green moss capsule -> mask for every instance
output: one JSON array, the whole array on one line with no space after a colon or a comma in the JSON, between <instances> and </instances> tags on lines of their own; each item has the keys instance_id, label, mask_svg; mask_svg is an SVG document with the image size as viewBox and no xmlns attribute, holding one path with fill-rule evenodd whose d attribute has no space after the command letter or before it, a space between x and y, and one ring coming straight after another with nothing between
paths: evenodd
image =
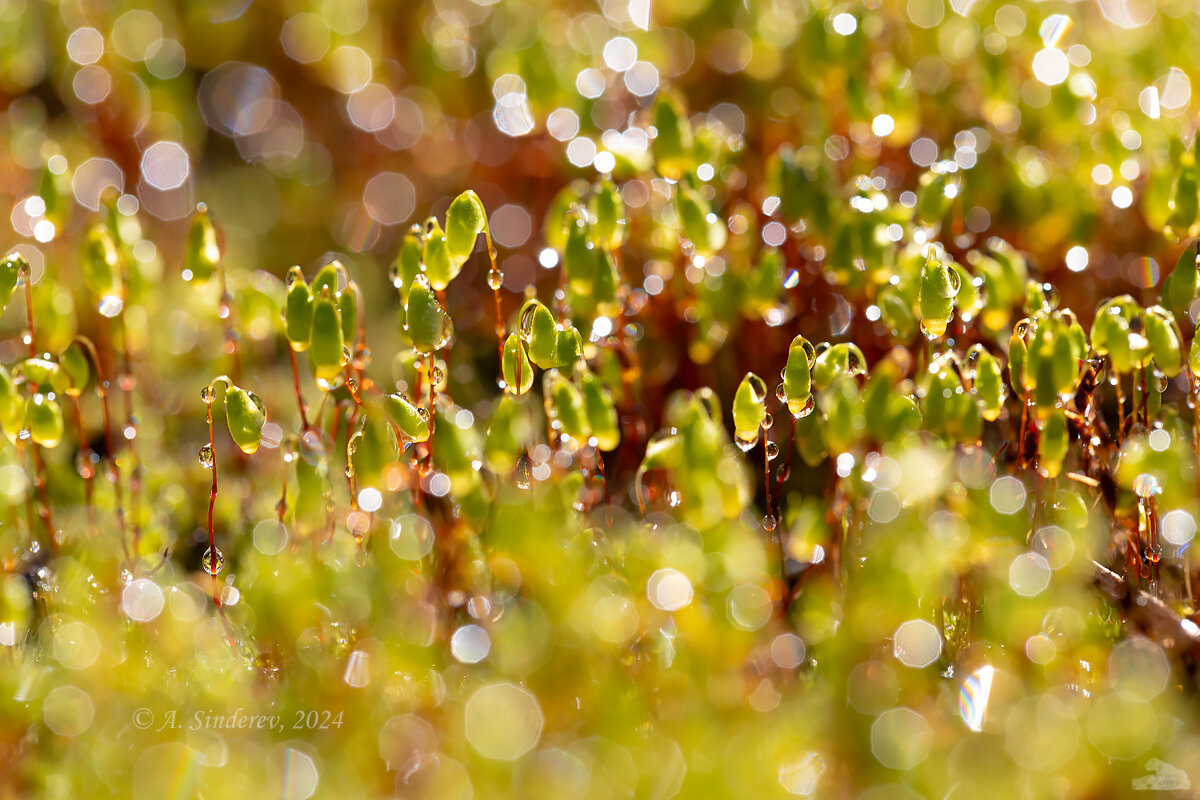
<instances>
[{"instance_id":1,"label":"green moss capsule","mask_svg":"<svg viewBox=\"0 0 1200 800\"><path fill-rule=\"evenodd\" d=\"M5 310L11 301L16 288L21 279L22 274L29 275L29 265L25 256L19 253L12 253L0 260L0 314Z\"/></svg>"},{"instance_id":2,"label":"green moss capsule","mask_svg":"<svg viewBox=\"0 0 1200 800\"><path fill-rule=\"evenodd\" d=\"M998 360L982 346L977 344L970 349L969 354L974 360L974 376L973 391L984 421L995 421L1002 412L1006 393L1004 386L1001 369Z\"/></svg>"},{"instance_id":3,"label":"green moss capsule","mask_svg":"<svg viewBox=\"0 0 1200 800\"><path fill-rule=\"evenodd\" d=\"M732 414L736 439L740 447L747 449L758 440L760 427L766 418L766 405L767 389L765 384L759 376L751 372L743 378L734 396Z\"/></svg>"},{"instance_id":4,"label":"green moss capsule","mask_svg":"<svg viewBox=\"0 0 1200 800\"><path fill-rule=\"evenodd\" d=\"M323 519L325 502L328 491L327 479L328 467L324 459L310 459L303 457L294 459L297 483L297 490L294 500L294 520L300 525L308 521Z\"/></svg>"},{"instance_id":5,"label":"green moss capsule","mask_svg":"<svg viewBox=\"0 0 1200 800\"><path fill-rule=\"evenodd\" d=\"M1160 371L1168 377L1172 378L1179 374L1183 367L1182 346L1182 337L1174 318L1170 312L1160 306L1155 306L1146 310L1143 316L1144 332L1152 353L1154 361Z\"/></svg>"},{"instance_id":6,"label":"green moss capsule","mask_svg":"<svg viewBox=\"0 0 1200 800\"><path fill-rule=\"evenodd\" d=\"M345 344L340 320L335 301L327 286L323 287L314 304L309 354L315 377L324 381L332 381L343 369L346 363Z\"/></svg>"},{"instance_id":7,"label":"green moss capsule","mask_svg":"<svg viewBox=\"0 0 1200 800\"><path fill-rule=\"evenodd\" d=\"M383 485L383 474L388 463L392 460L395 450L387 425L381 418L378 409L372 406L363 414L358 428L347 443L347 459L352 469L356 488L372 487L379 488Z\"/></svg>"},{"instance_id":8,"label":"green moss capsule","mask_svg":"<svg viewBox=\"0 0 1200 800\"><path fill-rule=\"evenodd\" d=\"M529 444L531 436L530 426L515 397L510 394L503 394L493 408L488 424L484 445L485 462L490 470L499 474L504 474L513 470L522 453Z\"/></svg>"},{"instance_id":9,"label":"green moss capsule","mask_svg":"<svg viewBox=\"0 0 1200 800\"><path fill-rule=\"evenodd\" d=\"M1188 314L1191 305L1200 290L1200 275L1198 275L1198 262L1200 262L1200 241L1193 246L1185 247L1180 255L1174 268L1164 281L1161 294L1163 305L1173 313L1177 319Z\"/></svg>"},{"instance_id":10,"label":"green moss capsule","mask_svg":"<svg viewBox=\"0 0 1200 800\"><path fill-rule=\"evenodd\" d=\"M314 302L311 289L305 280L299 267L294 265L288 272L288 281L284 312L285 334L291 348L299 353L308 349L311 340L314 309Z\"/></svg>"},{"instance_id":11,"label":"green moss capsule","mask_svg":"<svg viewBox=\"0 0 1200 800\"><path fill-rule=\"evenodd\" d=\"M416 442L425 442L429 436L429 423L425 410L420 408L416 405L403 394L395 393L383 396L383 407L385 412L407 439Z\"/></svg>"},{"instance_id":12,"label":"green moss capsule","mask_svg":"<svg viewBox=\"0 0 1200 800\"><path fill-rule=\"evenodd\" d=\"M336 299L340 292L340 278L346 271L339 260L334 259L326 263L319 269L312 282L311 288L314 296L319 296L324 289L328 289L331 295Z\"/></svg>"},{"instance_id":13,"label":"green moss capsule","mask_svg":"<svg viewBox=\"0 0 1200 800\"><path fill-rule=\"evenodd\" d=\"M266 421L265 407L259 397L253 393L236 386L232 386L227 389L225 396L226 422L231 436L240 449L247 454L253 454L259 449L261 442L261 433Z\"/></svg>"},{"instance_id":14,"label":"green moss capsule","mask_svg":"<svg viewBox=\"0 0 1200 800\"><path fill-rule=\"evenodd\" d=\"M589 205L590 214L594 221L590 233L593 244L601 249L612 250L619 248L625 239L626 220L624 203L620 193L611 181L605 180L598 185Z\"/></svg>"},{"instance_id":15,"label":"green moss capsule","mask_svg":"<svg viewBox=\"0 0 1200 800\"><path fill-rule=\"evenodd\" d=\"M1127 373L1132 371L1135 366L1136 357L1130 343L1131 328L1126 309L1133 303L1132 299L1124 296L1106 302L1097 311L1092 327L1090 337L1093 349L1100 355L1107 355L1117 373Z\"/></svg>"},{"instance_id":16,"label":"green moss capsule","mask_svg":"<svg viewBox=\"0 0 1200 800\"><path fill-rule=\"evenodd\" d=\"M29 385L44 391L62 392L66 388L68 380L58 363L49 359L36 357L25 359L15 366L14 372L22 376Z\"/></svg>"},{"instance_id":17,"label":"green moss capsule","mask_svg":"<svg viewBox=\"0 0 1200 800\"><path fill-rule=\"evenodd\" d=\"M516 333L508 335L504 345L502 371L504 380L509 391L521 396L530 390L533 382L533 367L526 352L524 344Z\"/></svg>"},{"instance_id":18,"label":"green moss capsule","mask_svg":"<svg viewBox=\"0 0 1200 800\"><path fill-rule=\"evenodd\" d=\"M1027 319L1022 319L1014 328L1009 340L1008 363L1009 381L1014 392L1023 397L1026 390L1024 381L1025 367L1028 357L1028 344L1025 338L1033 323Z\"/></svg>"},{"instance_id":19,"label":"green moss capsule","mask_svg":"<svg viewBox=\"0 0 1200 800\"><path fill-rule=\"evenodd\" d=\"M1069 434L1066 416L1064 410L1056 407L1040 422L1039 451L1038 467L1048 478L1056 477L1060 472L1069 447Z\"/></svg>"},{"instance_id":20,"label":"green moss capsule","mask_svg":"<svg viewBox=\"0 0 1200 800\"><path fill-rule=\"evenodd\" d=\"M91 293L99 297L117 296L120 291L120 256L116 243L106 226L98 225L89 229L85 239L82 269L85 284Z\"/></svg>"},{"instance_id":21,"label":"green moss capsule","mask_svg":"<svg viewBox=\"0 0 1200 800\"><path fill-rule=\"evenodd\" d=\"M590 298L595 286L599 264L593 247L588 238L587 226L582 220L576 219L568 222L568 231L563 260L563 265L571 291Z\"/></svg>"},{"instance_id":22,"label":"green moss capsule","mask_svg":"<svg viewBox=\"0 0 1200 800\"><path fill-rule=\"evenodd\" d=\"M536 299L530 299L523 306L518 316L518 328L528 347L530 359L540 368L549 369L558 365L556 357L559 331L552 314L546 306Z\"/></svg>"},{"instance_id":23,"label":"green moss capsule","mask_svg":"<svg viewBox=\"0 0 1200 800\"><path fill-rule=\"evenodd\" d=\"M410 287L406 313L405 328L414 348L421 353L430 353L443 347L447 338L448 317L436 296L429 280L423 275L418 275Z\"/></svg>"},{"instance_id":24,"label":"green moss capsule","mask_svg":"<svg viewBox=\"0 0 1200 800\"><path fill-rule=\"evenodd\" d=\"M582 393L576 385L559 374L548 377L547 409L551 417L558 425L563 433L579 443L586 441L590 434Z\"/></svg>"},{"instance_id":25,"label":"green moss capsule","mask_svg":"<svg viewBox=\"0 0 1200 800\"><path fill-rule=\"evenodd\" d=\"M221 256L216 229L205 205L200 203L192 219L185 247L184 268L184 278L190 282L202 284L211 279L218 266Z\"/></svg>"},{"instance_id":26,"label":"green moss capsule","mask_svg":"<svg viewBox=\"0 0 1200 800\"><path fill-rule=\"evenodd\" d=\"M708 257L723 248L727 240L727 228L712 211L706 200L686 182L680 182L675 189L676 209L679 217L681 234L691 242L697 253Z\"/></svg>"},{"instance_id":27,"label":"green moss capsule","mask_svg":"<svg viewBox=\"0 0 1200 800\"><path fill-rule=\"evenodd\" d=\"M583 358L584 343L580 332L572 325L568 325L565 329L559 330L557 334L556 359L556 366L560 369L565 369L571 367Z\"/></svg>"},{"instance_id":28,"label":"green moss capsule","mask_svg":"<svg viewBox=\"0 0 1200 800\"><path fill-rule=\"evenodd\" d=\"M596 313L600 315L617 316L621 311L621 303L619 293L621 280L615 262L609 252L597 248L595 251L597 262L596 279L592 296Z\"/></svg>"},{"instance_id":29,"label":"green moss capsule","mask_svg":"<svg viewBox=\"0 0 1200 800\"><path fill-rule=\"evenodd\" d=\"M353 342L357 336L358 313L358 298L356 289L352 281L338 296L338 308L343 337L346 342Z\"/></svg>"},{"instance_id":30,"label":"green moss capsule","mask_svg":"<svg viewBox=\"0 0 1200 800\"><path fill-rule=\"evenodd\" d=\"M584 371L580 383L588 426L599 450L609 451L617 449L621 438L617 410L611 393L601 380L592 371Z\"/></svg>"},{"instance_id":31,"label":"green moss capsule","mask_svg":"<svg viewBox=\"0 0 1200 800\"><path fill-rule=\"evenodd\" d=\"M62 353L59 360L66 382L64 390L69 396L77 397L81 394L90 386L92 379L92 366L90 357L83 344L78 341L73 341Z\"/></svg>"},{"instance_id":32,"label":"green moss capsule","mask_svg":"<svg viewBox=\"0 0 1200 800\"><path fill-rule=\"evenodd\" d=\"M812 395L812 364L815 357L814 348L806 338L798 335L793 340L790 345L783 375L783 392L790 414L798 418L810 412L813 406Z\"/></svg>"},{"instance_id":33,"label":"green moss capsule","mask_svg":"<svg viewBox=\"0 0 1200 800\"><path fill-rule=\"evenodd\" d=\"M652 146L656 166L660 174L668 178L677 179L690 166L693 137L690 123L680 101L674 96L662 94L655 107L655 126L657 133Z\"/></svg>"},{"instance_id":34,"label":"green moss capsule","mask_svg":"<svg viewBox=\"0 0 1200 800\"><path fill-rule=\"evenodd\" d=\"M955 174L931 169L922 174L918 182L916 214L918 219L925 224L932 225L940 223L945 217L950 208L954 198L957 197L961 179Z\"/></svg>"},{"instance_id":35,"label":"green moss capsule","mask_svg":"<svg viewBox=\"0 0 1200 800\"><path fill-rule=\"evenodd\" d=\"M402 304L407 302L409 288L414 280L423 270L422 260L423 250L422 245L417 236L410 233L404 236L400 249L392 265L390 276L394 286L399 291Z\"/></svg>"},{"instance_id":36,"label":"green moss capsule","mask_svg":"<svg viewBox=\"0 0 1200 800\"><path fill-rule=\"evenodd\" d=\"M25 405L25 426L28 430L31 438L36 444L49 448L54 448L62 441L64 430L64 421L61 407L58 402L49 395L38 392L27 398Z\"/></svg>"},{"instance_id":37,"label":"green moss capsule","mask_svg":"<svg viewBox=\"0 0 1200 800\"><path fill-rule=\"evenodd\" d=\"M935 340L943 336L953 315L954 307L954 300L960 289L958 275L940 260L934 247L930 247L926 262L922 269L920 290L918 299L920 322L920 328L927 339Z\"/></svg>"},{"instance_id":38,"label":"green moss capsule","mask_svg":"<svg viewBox=\"0 0 1200 800\"><path fill-rule=\"evenodd\" d=\"M812 371L812 386L817 389L823 389L831 385L840 376L858 377L866 373L866 360L861 350L856 344L843 342L827 346L816 356Z\"/></svg>"},{"instance_id":39,"label":"green moss capsule","mask_svg":"<svg viewBox=\"0 0 1200 800\"><path fill-rule=\"evenodd\" d=\"M1188 235L1200 215L1200 184L1197 179L1197 166L1190 154L1185 154L1178 174L1173 185L1168 205L1169 214L1167 225L1181 238Z\"/></svg>"},{"instance_id":40,"label":"green moss capsule","mask_svg":"<svg viewBox=\"0 0 1200 800\"><path fill-rule=\"evenodd\" d=\"M17 422L21 415L23 407L22 399L18 392L15 382L9 370L0 363L0 424L7 429Z\"/></svg>"},{"instance_id":41,"label":"green moss capsule","mask_svg":"<svg viewBox=\"0 0 1200 800\"><path fill-rule=\"evenodd\" d=\"M451 259L444 232L436 220L431 220L427 229L423 252L423 259L425 266L425 273L433 289L440 291L444 291L448 285L457 275L461 268L461 263L457 264Z\"/></svg>"},{"instance_id":42,"label":"green moss capsule","mask_svg":"<svg viewBox=\"0 0 1200 800\"><path fill-rule=\"evenodd\" d=\"M467 190L457 196L451 203L446 213L445 245L450 259L460 268L470 256L474 249L478 235L487 229L487 216L481 200L474 190Z\"/></svg>"}]
</instances>

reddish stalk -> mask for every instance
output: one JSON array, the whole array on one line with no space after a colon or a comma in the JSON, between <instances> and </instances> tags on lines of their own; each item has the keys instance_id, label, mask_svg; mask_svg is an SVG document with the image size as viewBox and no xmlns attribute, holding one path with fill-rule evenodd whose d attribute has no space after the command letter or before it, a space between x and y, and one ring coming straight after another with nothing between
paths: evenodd
<instances>
[{"instance_id":1,"label":"reddish stalk","mask_svg":"<svg viewBox=\"0 0 1200 800\"><path fill-rule=\"evenodd\" d=\"M120 467L116 457L115 442L112 430L108 399L108 381L97 380L97 391L101 401L105 442L112 474L116 504L116 513L121 535L122 545L128 557L130 554L127 533L127 527Z\"/></svg>"},{"instance_id":2,"label":"reddish stalk","mask_svg":"<svg viewBox=\"0 0 1200 800\"><path fill-rule=\"evenodd\" d=\"M488 283L493 292L496 318L496 324L495 328L497 337L498 354L501 366L503 362L503 356L505 329L500 291L503 280L503 276L497 265L494 244L490 232L490 228L485 227L484 231L485 235L490 266L488 277Z\"/></svg>"},{"instance_id":3,"label":"reddish stalk","mask_svg":"<svg viewBox=\"0 0 1200 800\"><path fill-rule=\"evenodd\" d=\"M428 413L427 418L429 438L427 444L427 456L431 470L432 469L434 452L433 437L435 425L434 416L435 390L436 382L433 375L434 365L434 353L430 352L427 356L427 364L428 402Z\"/></svg>"},{"instance_id":4,"label":"reddish stalk","mask_svg":"<svg viewBox=\"0 0 1200 800\"><path fill-rule=\"evenodd\" d=\"M770 473L769 436L767 430L763 427L761 430L763 450L763 467L766 516L763 521L765 529L773 532L778 523L773 513L772 502Z\"/></svg>"},{"instance_id":5,"label":"reddish stalk","mask_svg":"<svg viewBox=\"0 0 1200 800\"><path fill-rule=\"evenodd\" d=\"M94 501L94 486L95 468L92 461L93 451L89 445L81 407L78 396L73 394L70 397L77 426L77 434L80 451L80 456L84 461L84 471L82 475L85 483L85 504L93 535L96 528L96 515Z\"/></svg>"},{"instance_id":6,"label":"reddish stalk","mask_svg":"<svg viewBox=\"0 0 1200 800\"><path fill-rule=\"evenodd\" d=\"M213 601L221 619L227 643L231 648L235 646L234 636L219 596L219 586L217 578L218 565L221 559L215 544L214 521L214 511L218 488L217 479L217 467L215 453L215 442L212 409L212 401L207 403L207 422L209 437L209 446L212 456L212 462L210 468L212 479L208 509L207 524L209 543L209 562L206 568L211 577Z\"/></svg>"},{"instance_id":7,"label":"reddish stalk","mask_svg":"<svg viewBox=\"0 0 1200 800\"><path fill-rule=\"evenodd\" d=\"M307 432L311 427L306 414L306 408L301 389L298 365L297 359L295 351L289 344L288 348L293 379L293 386L296 398L304 432Z\"/></svg>"},{"instance_id":8,"label":"reddish stalk","mask_svg":"<svg viewBox=\"0 0 1200 800\"><path fill-rule=\"evenodd\" d=\"M40 445L31 441L30 451L35 467L35 486L38 497L38 514L45 527L52 553L57 553L58 543L53 523L52 513L48 495L48 484L45 465L40 452ZM24 279L28 329L24 337L29 358L35 358L37 354L35 341L36 333L31 273L28 267L22 266L19 271ZM29 531L32 537L32 524Z\"/></svg>"}]
</instances>

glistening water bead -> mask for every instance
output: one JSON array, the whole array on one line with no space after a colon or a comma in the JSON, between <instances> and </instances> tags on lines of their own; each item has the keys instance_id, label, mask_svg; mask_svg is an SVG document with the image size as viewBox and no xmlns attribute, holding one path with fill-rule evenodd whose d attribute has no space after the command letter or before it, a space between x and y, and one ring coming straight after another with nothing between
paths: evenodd
<instances>
[{"instance_id":1,"label":"glistening water bead","mask_svg":"<svg viewBox=\"0 0 1200 800\"><path fill-rule=\"evenodd\" d=\"M223 555L219 549L209 547L205 552L202 558L202 567L205 572L210 575L216 575L222 570L224 563L224 559Z\"/></svg>"}]
</instances>

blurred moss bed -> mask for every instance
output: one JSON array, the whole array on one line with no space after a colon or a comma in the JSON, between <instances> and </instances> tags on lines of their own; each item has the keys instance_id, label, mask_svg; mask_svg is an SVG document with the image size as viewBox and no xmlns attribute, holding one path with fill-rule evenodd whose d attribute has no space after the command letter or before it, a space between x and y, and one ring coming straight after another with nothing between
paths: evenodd
<instances>
[{"instance_id":1,"label":"blurred moss bed","mask_svg":"<svg viewBox=\"0 0 1200 800\"><path fill-rule=\"evenodd\" d=\"M693 0L132 3L0 0L0 206L6 215L0 288L0 798L163 797L643 798L708 797L954 798L1188 796L1200 776L1196 535L1197 498L1197 100L1200 18L1191 0L806 2Z\"/></svg>"}]
</instances>

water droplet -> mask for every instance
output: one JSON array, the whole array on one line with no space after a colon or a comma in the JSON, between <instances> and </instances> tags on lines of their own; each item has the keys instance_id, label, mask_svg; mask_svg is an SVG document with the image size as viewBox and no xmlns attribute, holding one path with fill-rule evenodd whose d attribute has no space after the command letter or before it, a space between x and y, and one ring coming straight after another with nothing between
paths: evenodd
<instances>
[{"instance_id":1,"label":"water droplet","mask_svg":"<svg viewBox=\"0 0 1200 800\"><path fill-rule=\"evenodd\" d=\"M787 481L790 477L790 465L784 463L777 471L777 480L782 483Z\"/></svg>"},{"instance_id":2,"label":"water droplet","mask_svg":"<svg viewBox=\"0 0 1200 800\"><path fill-rule=\"evenodd\" d=\"M210 385L204 387L201 392L201 400L207 405L211 405L214 399L214 392L212 386Z\"/></svg>"},{"instance_id":3,"label":"water droplet","mask_svg":"<svg viewBox=\"0 0 1200 800\"><path fill-rule=\"evenodd\" d=\"M358 390L358 384L357 380L351 377L346 379L346 385L349 391L353 394L357 394Z\"/></svg>"},{"instance_id":4,"label":"water droplet","mask_svg":"<svg viewBox=\"0 0 1200 800\"><path fill-rule=\"evenodd\" d=\"M530 489L532 480L531 475L531 466L529 456L523 453L516 465L514 477L518 487L524 490Z\"/></svg>"},{"instance_id":5,"label":"water droplet","mask_svg":"<svg viewBox=\"0 0 1200 800\"><path fill-rule=\"evenodd\" d=\"M1156 543L1150 545L1146 545L1143 550L1143 558L1148 562L1152 564L1156 564L1160 562L1162 555L1162 546Z\"/></svg>"},{"instance_id":6,"label":"water droplet","mask_svg":"<svg viewBox=\"0 0 1200 800\"><path fill-rule=\"evenodd\" d=\"M213 449L210 444L205 444L200 449L198 455L198 460L201 466L210 470L214 468L215 461Z\"/></svg>"},{"instance_id":7,"label":"water droplet","mask_svg":"<svg viewBox=\"0 0 1200 800\"><path fill-rule=\"evenodd\" d=\"M774 531L777 526L777 519L773 514L769 514L764 517L762 523L765 530L770 531Z\"/></svg>"},{"instance_id":8,"label":"water droplet","mask_svg":"<svg viewBox=\"0 0 1200 800\"><path fill-rule=\"evenodd\" d=\"M220 550L216 548L210 548L206 550L202 559L202 567L204 571L210 575L215 575L219 573L223 567L224 563L224 557Z\"/></svg>"},{"instance_id":9,"label":"water droplet","mask_svg":"<svg viewBox=\"0 0 1200 800\"><path fill-rule=\"evenodd\" d=\"M106 295L100 299L97 308L99 313L106 318L111 318L116 316L123 310L123 301L121 297L117 295Z\"/></svg>"},{"instance_id":10,"label":"water droplet","mask_svg":"<svg viewBox=\"0 0 1200 800\"><path fill-rule=\"evenodd\" d=\"M922 319L920 322L920 329L927 340L932 341L936 340L943 336L947 329L950 318L944 319Z\"/></svg>"},{"instance_id":11,"label":"water droplet","mask_svg":"<svg viewBox=\"0 0 1200 800\"><path fill-rule=\"evenodd\" d=\"M815 408L815 396L809 395L807 401L801 405L799 401L789 401L788 406L790 411L795 419L801 419L806 417L812 413Z\"/></svg>"},{"instance_id":12,"label":"water droplet","mask_svg":"<svg viewBox=\"0 0 1200 800\"><path fill-rule=\"evenodd\" d=\"M1135 477L1133 481L1132 486L1134 493L1140 497L1146 499L1153 497L1161 492L1158 480L1155 476L1148 473L1143 473Z\"/></svg>"},{"instance_id":13,"label":"water droplet","mask_svg":"<svg viewBox=\"0 0 1200 800\"><path fill-rule=\"evenodd\" d=\"M455 331L453 323L450 317L446 316L443 320L442 335L436 345L436 349L441 350L449 347L452 343Z\"/></svg>"},{"instance_id":14,"label":"water droplet","mask_svg":"<svg viewBox=\"0 0 1200 800\"><path fill-rule=\"evenodd\" d=\"M497 269L490 269L487 278L488 287L494 290L499 290L503 283L503 273Z\"/></svg>"},{"instance_id":15,"label":"water droplet","mask_svg":"<svg viewBox=\"0 0 1200 800\"><path fill-rule=\"evenodd\" d=\"M756 435L752 437L746 438L739 435L735 437L735 443L742 452L747 452L754 448L758 440L758 436Z\"/></svg>"},{"instance_id":16,"label":"water droplet","mask_svg":"<svg viewBox=\"0 0 1200 800\"><path fill-rule=\"evenodd\" d=\"M766 455L769 460L775 460L779 455L779 447L774 441L767 441L766 446Z\"/></svg>"},{"instance_id":17,"label":"water droplet","mask_svg":"<svg viewBox=\"0 0 1200 800\"><path fill-rule=\"evenodd\" d=\"M436 366L434 366L430 372L430 380L436 385L440 384L444 378L444 373L442 369Z\"/></svg>"},{"instance_id":18,"label":"water droplet","mask_svg":"<svg viewBox=\"0 0 1200 800\"><path fill-rule=\"evenodd\" d=\"M769 430L773 427L774 421L773 415L769 412L767 412L764 417L761 426L764 430Z\"/></svg>"},{"instance_id":19,"label":"water droplet","mask_svg":"<svg viewBox=\"0 0 1200 800\"><path fill-rule=\"evenodd\" d=\"M777 385L775 394L778 401L782 403L787 403L787 396L783 382Z\"/></svg>"}]
</instances>

